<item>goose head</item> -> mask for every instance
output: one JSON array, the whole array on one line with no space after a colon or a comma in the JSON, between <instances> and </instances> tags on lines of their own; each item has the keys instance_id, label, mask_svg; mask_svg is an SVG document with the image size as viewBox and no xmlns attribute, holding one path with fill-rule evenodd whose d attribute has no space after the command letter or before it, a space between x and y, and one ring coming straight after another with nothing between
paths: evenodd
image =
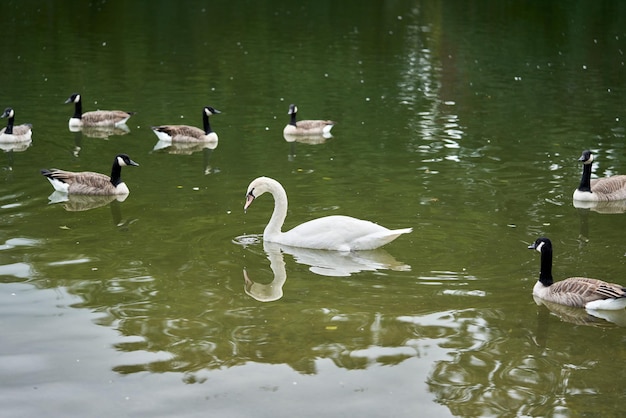
<instances>
[{"instance_id":1,"label":"goose head","mask_svg":"<svg viewBox=\"0 0 626 418\"><path fill-rule=\"evenodd\" d=\"M74 103L78 103L81 101L81 97L79 93L73 93L65 102L65 104Z\"/></svg>"},{"instance_id":2,"label":"goose head","mask_svg":"<svg viewBox=\"0 0 626 418\"><path fill-rule=\"evenodd\" d=\"M205 106L203 110L205 115L208 116L210 116L221 113L220 111L210 106Z\"/></svg>"},{"instance_id":3,"label":"goose head","mask_svg":"<svg viewBox=\"0 0 626 418\"><path fill-rule=\"evenodd\" d=\"M7 118L8 116L9 119L14 117L14 111L12 108L8 107L9 108L6 108L0 117L5 118Z\"/></svg>"},{"instance_id":4,"label":"goose head","mask_svg":"<svg viewBox=\"0 0 626 418\"><path fill-rule=\"evenodd\" d=\"M139 164L135 162L126 154L118 154L115 160L118 166L139 166Z\"/></svg>"},{"instance_id":5,"label":"goose head","mask_svg":"<svg viewBox=\"0 0 626 418\"><path fill-rule=\"evenodd\" d=\"M537 239L534 243L529 246L528 245L528 249L534 249L539 252L543 254L545 252L551 251L552 250L552 246L551 241L547 238L542 237Z\"/></svg>"},{"instance_id":6,"label":"goose head","mask_svg":"<svg viewBox=\"0 0 626 418\"><path fill-rule=\"evenodd\" d=\"M590 150L584 150L581 156L578 160L580 162L587 165L592 163L594 159L593 154Z\"/></svg>"},{"instance_id":7,"label":"goose head","mask_svg":"<svg viewBox=\"0 0 626 418\"><path fill-rule=\"evenodd\" d=\"M288 115L296 114L298 110L297 106L294 104L290 104L289 106Z\"/></svg>"}]
</instances>

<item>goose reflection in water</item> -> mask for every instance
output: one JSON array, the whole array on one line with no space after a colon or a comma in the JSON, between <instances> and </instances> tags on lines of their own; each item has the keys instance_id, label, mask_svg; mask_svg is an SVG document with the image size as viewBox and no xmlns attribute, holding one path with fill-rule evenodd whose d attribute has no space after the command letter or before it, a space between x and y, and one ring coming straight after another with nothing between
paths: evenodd
<instances>
[{"instance_id":1,"label":"goose reflection in water","mask_svg":"<svg viewBox=\"0 0 626 418\"><path fill-rule=\"evenodd\" d=\"M156 151L167 150L168 153L174 155L192 155L193 153L202 152L203 154L203 174L208 175L214 173L219 173L220 169L211 166L210 161L213 152L218 146L218 141L192 142L174 142L166 140L159 140L154 146L152 151Z\"/></svg>"},{"instance_id":2,"label":"goose reflection in water","mask_svg":"<svg viewBox=\"0 0 626 418\"><path fill-rule=\"evenodd\" d=\"M74 143L73 156L78 157L82 148L82 143L83 135L91 138L108 139L112 136L121 136L130 133L130 129L125 125L120 125L118 126L87 127L75 126L70 126L68 130L74 134Z\"/></svg>"},{"instance_id":3,"label":"goose reflection in water","mask_svg":"<svg viewBox=\"0 0 626 418\"><path fill-rule=\"evenodd\" d=\"M580 210L585 210L592 211L603 214L620 214L626 212L626 200L608 201L582 201L574 200L572 205L576 208Z\"/></svg>"},{"instance_id":4,"label":"goose reflection in water","mask_svg":"<svg viewBox=\"0 0 626 418\"><path fill-rule=\"evenodd\" d=\"M606 310L600 311L590 310L553 303L540 299L533 295L533 299L537 305L545 307L547 311L555 315L563 321L577 325L583 325L601 327L610 326L614 324L622 327L626 327L626 310L616 310L612 311Z\"/></svg>"},{"instance_id":5,"label":"goose reflection in water","mask_svg":"<svg viewBox=\"0 0 626 418\"><path fill-rule=\"evenodd\" d=\"M122 125L110 126L70 126L69 128L70 132L79 132L90 138L96 138L107 139L111 136L121 136L130 133L130 130L127 125L123 124Z\"/></svg>"},{"instance_id":6,"label":"goose reflection in water","mask_svg":"<svg viewBox=\"0 0 626 418\"><path fill-rule=\"evenodd\" d=\"M289 161L293 161L296 156L296 142L304 144L312 145L316 145L325 143L329 139L333 137L329 131L328 133L309 135L303 135L283 134L285 141L290 144L290 148L288 158Z\"/></svg>"},{"instance_id":7,"label":"goose reflection in water","mask_svg":"<svg viewBox=\"0 0 626 418\"><path fill-rule=\"evenodd\" d=\"M136 219L125 220L122 218L121 203L125 201L129 195L106 195L102 196L96 195L70 195L56 191L48 197L49 204L61 204L64 209L69 212L78 212L85 211L109 205L111 211L112 221L114 225L123 229L127 228L130 224L134 223Z\"/></svg>"},{"instance_id":8,"label":"goose reflection in water","mask_svg":"<svg viewBox=\"0 0 626 418\"><path fill-rule=\"evenodd\" d=\"M14 152L23 152L27 150L32 144L32 139L27 141L23 141L15 143L0 143L0 150L5 151L6 157L6 167L5 167L7 171L12 171L14 163Z\"/></svg>"},{"instance_id":9,"label":"goose reflection in water","mask_svg":"<svg viewBox=\"0 0 626 418\"><path fill-rule=\"evenodd\" d=\"M334 277L346 277L364 271L392 270L397 271L411 271L410 266L398 261L386 251L382 249L364 251L342 252L292 247L264 241L263 248L270 262L270 267L274 276L273 282L266 284L254 282L249 276L246 270L243 271L245 284L244 289L247 294L257 300L263 302L276 301L283 296L282 288L287 278L283 253L291 255L297 263L309 266L309 270L318 275Z\"/></svg>"},{"instance_id":10,"label":"goose reflection in water","mask_svg":"<svg viewBox=\"0 0 626 418\"><path fill-rule=\"evenodd\" d=\"M589 233L589 215L591 211L601 214L621 214L626 212L626 200L608 201L580 201L574 200L573 205L577 210L579 215L580 229L579 235L580 245L583 246L589 241L590 234Z\"/></svg>"}]
</instances>

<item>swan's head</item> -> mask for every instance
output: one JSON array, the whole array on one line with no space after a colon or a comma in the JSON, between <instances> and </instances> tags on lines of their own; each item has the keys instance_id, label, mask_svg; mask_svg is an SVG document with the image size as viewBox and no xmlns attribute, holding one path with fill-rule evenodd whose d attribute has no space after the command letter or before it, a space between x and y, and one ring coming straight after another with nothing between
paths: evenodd
<instances>
[{"instance_id":1,"label":"swan's head","mask_svg":"<svg viewBox=\"0 0 626 418\"><path fill-rule=\"evenodd\" d=\"M245 212L255 199L267 191L266 181L263 180L267 179L263 177L259 177L251 182L247 189L246 196L246 201L244 207Z\"/></svg>"},{"instance_id":2,"label":"swan's head","mask_svg":"<svg viewBox=\"0 0 626 418\"><path fill-rule=\"evenodd\" d=\"M259 177L252 181L249 185L246 194L246 201L244 207L244 212L251 205L255 198L259 197L266 192L273 190L272 187L275 187L277 181L267 177Z\"/></svg>"},{"instance_id":3,"label":"swan's head","mask_svg":"<svg viewBox=\"0 0 626 418\"><path fill-rule=\"evenodd\" d=\"M578 161L583 163L584 164L590 164L592 163L594 159L593 154L590 150L584 150L582 154Z\"/></svg>"}]
</instances>

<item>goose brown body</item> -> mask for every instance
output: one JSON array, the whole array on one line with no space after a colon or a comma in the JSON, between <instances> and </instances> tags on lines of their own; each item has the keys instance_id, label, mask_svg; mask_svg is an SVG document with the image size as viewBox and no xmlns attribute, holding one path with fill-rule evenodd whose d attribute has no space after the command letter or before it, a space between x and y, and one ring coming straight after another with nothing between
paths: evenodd
<instances>
[{"instance_id":1,"label":"goose brown body","mask_svg":"<svg viewBox=\"0 0 626 418\"><path fill-rule=\"evenodd\" d=\"M40 172L46 177L57 191L69 194L82 195L119 195L128 194L129 190L125 183L121 180L121 166L136 166L140 165L133 161L125 154L120 154L115 157L112 168L111 177L100 173L87 171L79 172L73 172L56 169L45 169Z\"/></svg>"},{"instance_id":2,"label":"goose brown body","mask_svg":"<svg viewBox=\"0 0 626 418\"><path fill-rule=\"evenodd\" d=\"M296 105L292 104L289 107L288 115L290 115L290 122L285 127L283 131L283 135L318 135L329 134L332 128L337 123L331 120L303 120L297 121L296 115L298 110Z\"/></svg>"},{"instance_id":3,"label":"goose brown body","mask_svg":"<svg viewBox=\"0 0 626 418\"><path fill-rule=\"evenodd\" d=\"M611 310L625 309L626 305L626 287L621 285L591 278L581 277L573 277L557 282L553 282L552 271L552 242L547 238L539 238L527 248L534 249L541 253L541 267L539 279L533 288L533 295L546 301L574 307L583 307L588 309Z\"/></svg>"},{"instance_id":4,"label":"goose brown body","mask_svg":"<svg viewBox=\"0 0 626 418\"><path fill-rule=\"evenodd\" d=\"M218 136L212 129L210 125L209 116L221 113L220 111L210 106L205 106L202 111L203 125L203 129L192 126L184 125L164 125L151 127L152 129L160 140L176 142L218 142Z\"/></svg>"},{"instance_id":5,"label":"goose brown body","mask_svg":"<svg viewBox=\"0 0 626 418\"><path fill-rule=\"evenodd\" d=\"M75 107L75 111L69 122L69 127L79 127L83 126L88 127L102 127L124 125L134 113L120 110L99 110L82 113L82 99L80 94L74 93L67 99L65 103L74 103Z\"/></svg>"},{"instance_id":6,"label":"goose brown body","mask_svg":"<svg viewBox=\"0 0 626 418\"><path fill-rule=\"evenodd\" d=\"M30 141L32 137L32 125L28 124L14 125L15 111L11 108L6 108L0 117L7 118L7 126L1 129L0 130L0 143L13 143L26 141Z\"/></svg>"},{"instance_id":7,"label":"goose brown body","mask_svg":"<svg viewBox=\"0 0 626 418\"><path fill-rule=\"evenodd\" d=\"M595 179L591 179L592 164L594 160L593 152L585 149L578 161L583 162L583 172L579 186L574 192L573 199L580 201L614 201L626 199L626 175L619 175Z\"/></svg>"}]
</instances>

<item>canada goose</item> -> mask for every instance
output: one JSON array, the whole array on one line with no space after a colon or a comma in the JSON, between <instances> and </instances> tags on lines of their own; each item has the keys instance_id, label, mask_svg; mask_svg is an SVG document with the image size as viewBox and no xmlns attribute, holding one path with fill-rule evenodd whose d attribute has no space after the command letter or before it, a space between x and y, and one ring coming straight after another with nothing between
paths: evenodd
<instances>
[{"instance_id":1,"label":"canada goose","mask_svg":"<svg viewBox=\"0 0 626 418\"><path fill-rule=\"evenodd\" d=\"M155 126L151 128L160 140L164 141L179 142L218 142L218 135L211 129L208 117L222 112L210 106L205 106L202 111L203 130L193 126L181 125L169 125Z\"/></svg>"},{"instance_id":2,"label":"canada goose","mask_svg":"<svg viewBox=\"0 0 626 418\"><path fill-rule=\"evenodd\" d=\"M411 232L413 228L390 230L372 222L347 216L335 215L318 218L301 224L286 232L281 231L287 212L288 203L286 191L279 182L267 177L259 177L252 181L247 189L244 210L248 208L256 198L268 191L273 197L275 202L273 212L263 234L263 240L294 247L342 251L371 250L382 246L392 241L402 234Z\"/></svg>"},{"instance_id":3,"label":"canada goose","mask_svg":"<svg viewBox=\"0 0 626 418\"><path fill-rule=\"evenodd\" d=\"M117 126L124 125L135 112L127 112L119 110L99 110L82 113L82 101L80 93L73 93L65 102L65 104L74 103L75 107L74 115L69 119L69 127L92 127Z\"/></svg>"},{"instance_id":4,"label":"canada goose","mask_svg":"<svg viewBox=\"0 0 626 418\"><path fill-rule=\"evenodd\" d=\"M583 162L583 172L579 186L574 192L572 199L582 201L613 201L626 199L626 175L619 175L591 180L591 174L592 164L594 160L593 153L589 150L584 150L578 161Z\"/></svg>"},{"instance_id":5,"label":"canada goose","mask_svg":"<svg viewBox=\"0 0 626 418\"><path fill-rule=\"evenodd\" d=\"M552 275L552 245L550 239L541 237L537 239L528 249L534 249L541 253L541 266L539 279L533 288L533 295L543 300L568 306L583 307L592 310L618 310L626 307L626 287L616 284L595 279L579 277L573 277L554 283Z\"/></svg>"},{"instance_id":6,"label":"canada goose","mask_svg":"<svg viewBox=\"0 0 626 418\"><path fill-rule=\"evenodd\" d=\"M129 194L129 190L127 186L121 179L121 166L140 166L136 162L132 161L127 154L118 154L114 159L110 177L103 174L92 172L71 172L62 170L54 169L49 170L45 169L41 170L42 175L46 176L56 191L68 194L85 195L122 195Z\"/></svg>"},{"instance_id":7,"label":"canada goose","mask_svg":"<svg viewBox=\"0 0 626 418\"><path fill-rule=\"evenodd\" d=\"M290 104L288 113L291 117L289 124L286 125L283 131L283 135L318 135L329 134L331 130L336 123L330 120L304 120L296 121L296 117L298 109L295 104Z\"/></svg>"},{"instance_id":8,"label":"canada goose","mask_svg":"<svg viewBox=\"0 0 626 418\"><path fill-rule=\"evenodd\" d=\"M26 141L30 141L32 136L32 125L28 124L14 125L15 111L10 107L5 109L0 117L4 118L8 118L6 127L0 130L0 142L7 143Z\"/></svg>"}]
</instances>

